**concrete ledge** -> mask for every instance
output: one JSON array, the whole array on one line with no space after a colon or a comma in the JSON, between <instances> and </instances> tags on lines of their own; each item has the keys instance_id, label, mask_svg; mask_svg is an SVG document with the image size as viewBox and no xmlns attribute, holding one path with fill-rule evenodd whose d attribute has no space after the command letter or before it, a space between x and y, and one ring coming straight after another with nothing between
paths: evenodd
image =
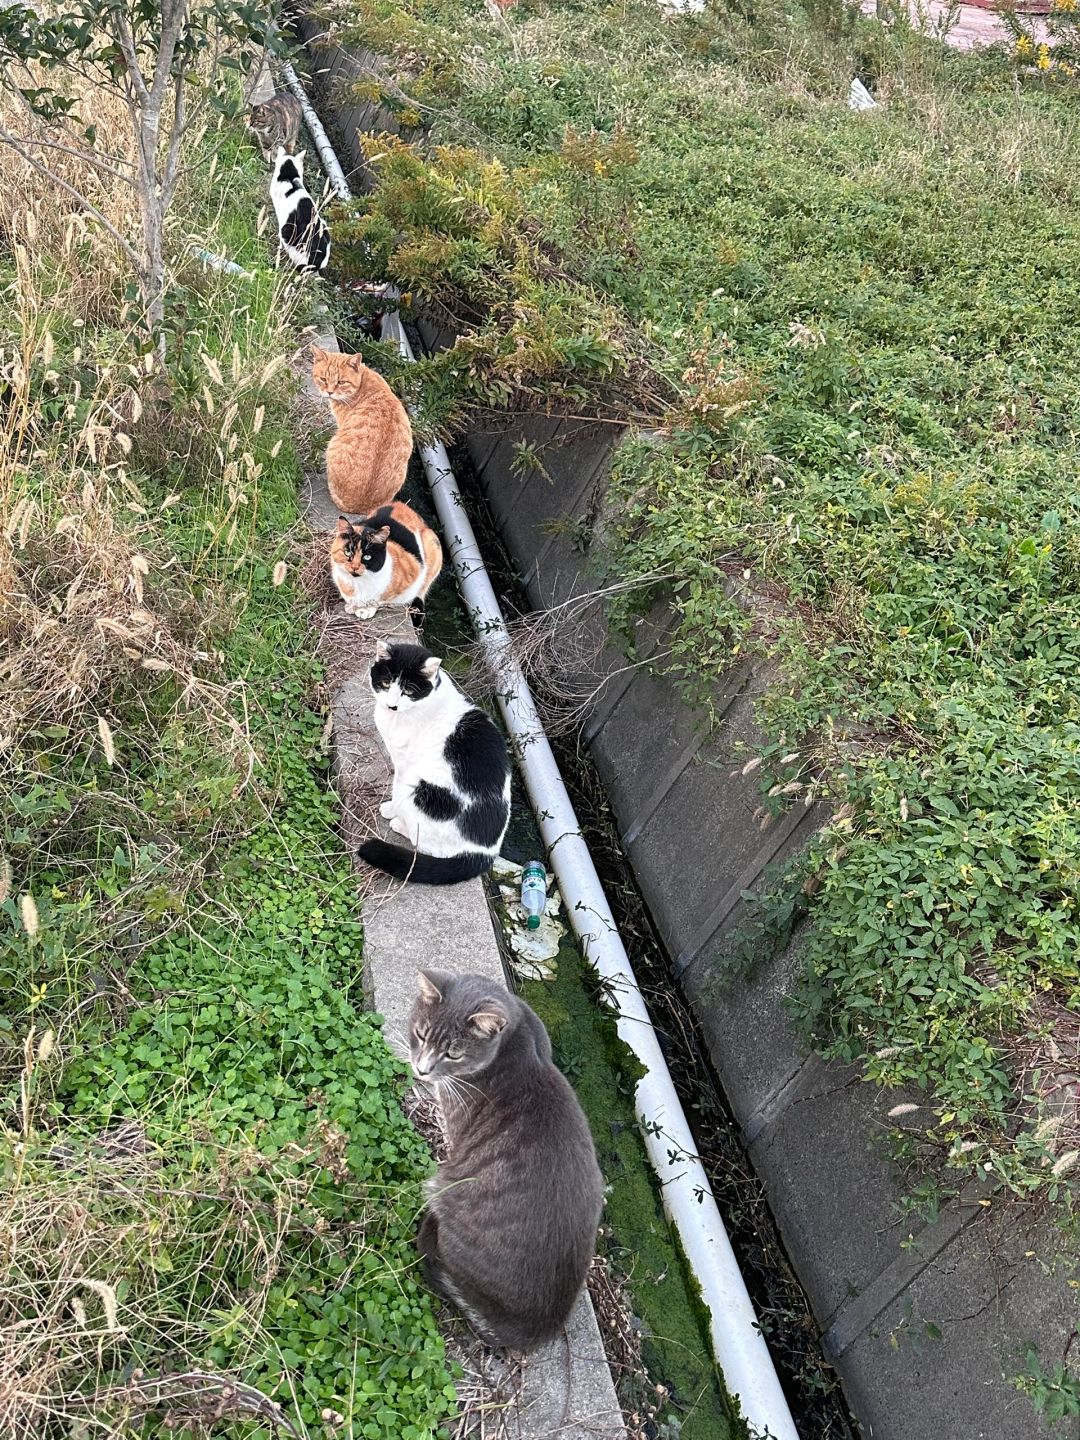
<instances>
[{"instance_id":1,"label":"concrete ledge","mask_svg":"<svg viewBox=\"0 0 1080 1440\"><path fill-rule=\"evenodd\" d=\"M365 993L371 1007L383 1015L386 1041L402 1055L407 1054L407 1022L415 994L415 972L425 964L460 972L483 973L500 985L506 985L501 952L482 879L447 887L405 886L362 867L357 890L363 900ZM562 1336L526 1359L519 1391L499 1421L507 1440L625 1440L625 1427L591 1301L583 1291ZM361 655L331 687L335 776L343 807L345 840L351 851L365 835L378 833L393 840L377 809L390 792L391 766L374 726L374 698L366 677L377 639L414 639L412 624L403 609L379 611L370 622L353 622L362 636ZM302 499L309 527L315 532L331 529L338 511L329 499L322 474L308 475ZM338 348L332 333L316 339L325 348ZM343 605L335 600L332 609L344 625ZM307 376L307 397L318 399Z\"/></svg>"}]
</instances>

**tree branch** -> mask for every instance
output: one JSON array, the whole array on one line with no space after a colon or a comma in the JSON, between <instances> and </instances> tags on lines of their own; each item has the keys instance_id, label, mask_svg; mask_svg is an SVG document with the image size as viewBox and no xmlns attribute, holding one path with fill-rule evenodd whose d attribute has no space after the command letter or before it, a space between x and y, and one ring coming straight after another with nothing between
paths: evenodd
<instances>
[{"instance_id":1,"label":"tree branch","mask_svg":"<svg viewBox=\"0 0 1080 1440\"><path fill-rule=\"evenodd\" d=\"M168 0L164 0L162 7L163 22L153 80L147 102L147 109L153 114L159 114L169 80L176 48L187 17L188 0Z\"/></svg>"},{"instance_id":2,"label":"tree branch","mask_svg":"<svg viewBox=\"0 0 1080 1440\"><path fill-rule=\"evenodd\" d=\"M118 5L112 12L117 34L133 90L140 103L145 106L149 104L150 96L140 67L132 33L122 6Z\"/></svg>"},{"instance_id":3,"label":"tree branch","mask_svg":"<svg viewBox=\"0 0 1080 1440\"><path fill-rule=\"evenodd\" d=\"M71 196L85 211L95 218L112 237L128 258L139 275L143 272L142 261L130 244L105 217L100 210L74 187L43 165L32 158L4 128L0 126L0 143L10 145L30 167Z\"/></svg>"},{"instance_id":4,"label":"tree branch","mask_svg":"<svg viewBox=\"0 0 1080 1440\"><path fill-rule=\"evenodd\" d=\"M167 212L170 207L176 182L180 148L185 126L186 94L185 87L185 69L182 64L175 78L175 93L173 121L162 181L162 211Z\"/></svg>"}]
</instances>

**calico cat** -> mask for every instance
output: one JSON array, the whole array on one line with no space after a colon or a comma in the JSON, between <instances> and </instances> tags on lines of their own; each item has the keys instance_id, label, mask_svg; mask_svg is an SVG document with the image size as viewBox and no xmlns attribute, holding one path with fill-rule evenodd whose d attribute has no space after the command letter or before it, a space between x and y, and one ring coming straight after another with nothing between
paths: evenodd
<instances>
[{"instance_id":1,"label":"calico cat","mask_svg":"<svg viewBox=\"0 0 1080 1440\"><path fill-rule=\"evenodd\" d=\"M329 232L303 182L303 153L290 154L279 145L270 184L270 195L279 228L279 253L283 251L297 268L306 273L326 271L331 246Z\"/></svg>"},{"instance_id":2,"label":"calico cat","mask_svg":"<svg viewBox=\"0 0 1080 1440\"><path fill-rule=\"evenodd\" d=\"M352 524L346 516L339 516L336 534L329 551L334 581L345 602L346 613L361 619L371 619L379 605L408 605L415 621L424 615L424 598L442 568L442 548L438 537L413 510L403 503L395 502Z\"/></svg>"},{"instance_id":3,"label":"calico cat","mask_svg":"<svg viewBox=\"0 0 1080 1440\"><path fill-rule=\"evenodd\" d=\"M418 995L410 1019L410 1057L415 1076L438 1088L449 1153L429 1186L429 1202L417 1236L425 1274L432 1288L457 1305L484 1341L519 1351L532 1349L559 1334L587 1277L602 1209L603 1183L587 1122L571 1086L551 1062L551 1045L544 1025L528 1005L482 976L429 970L418 973Z\"/></svg>"},{"instance_id":4,"label":"calico cat","mask_svg":"<svg viewBox=\"0 0 1080 1440\"><path fill-rule=\"evenodd\" d=\"M280 145L289 155L297 152L303 113L299 100L289 93L278 93L266 102L252 106L248 118L248 124L255 136L264 159L270 163Z\"/></svg>"},{"instance_id":5,"label":"calico cat","mask_svg":"<svg viewBox=\"0 0 1080 1440\"><path fill-rule=\"evenodd\" d=\"M395 767L391 798L379 808L393 831L409 841L408 849L377 839L366 840L359 848L360 859L398 879L433 885L451 884L484 874L497 858L510 818L510 767L505 741L490 718L473 705L441 669L441 661L418 645L378 642L369 680L375 696L375 724Z\"/></svg>"},{"instance_id":6,"label":"calico cat","mask_svg":"<svg viewBox=\"0 0 1080 1440\"><path fill-rule=\"evenodd\" d=\"M392 501L404 483L413 442L411 424L404 406L381 375L365 365L361 355L327 351L316 346L312 348L314 386L329 399L337 429L328 446L326 457L328 490L333 501L342 512L367 515Z\"/></svg>"}]
</instances>

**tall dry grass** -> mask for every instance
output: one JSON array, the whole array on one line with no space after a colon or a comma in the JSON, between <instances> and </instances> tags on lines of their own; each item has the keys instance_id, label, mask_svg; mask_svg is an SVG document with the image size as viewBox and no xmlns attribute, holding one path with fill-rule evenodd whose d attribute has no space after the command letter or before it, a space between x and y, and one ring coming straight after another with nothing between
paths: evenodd
<instances>
[{"instance_id":1,"label":"tall dry grass","mask_svg":"<svg viewBox=\"0 0 1080 1440\"><path fill-rule=\"evenodd\" d=\"M52 733L52 768L80 747L102 746L111 765L118 692L127 710L143 691L169 683L182 707L198 711L249 778L252 760L232 688L218 685L205 632L205 599L194 600L195 576L180 569L161 521L181 496L153 494L145 475L189 470L206 477L195 524L206 536L201 559L209 566L225 550L234 562L255 529L261 465L252 442L265 414L266 391L285 364L295 324L296 288L283 275L268 306L257 315L216 277L201 275L186 251L185 235L194 229L210 246L229 197L182 193L169 227L171 274L197 287L219 287L224 307L214 315L218 335L205 337L201 396L176 395L175 379L153 354L141 354L137 311L125 298L133 270L116 240L63 186L84 194L118 233L136 247L141 223L134 190L109 172L130 162L131 135L126 106L114 93L86 84L77 89L80 116L109 141L90 158L75 151L66 132L47 129L11 96L0 91L0 128L31 140L25 156L0 143L0 511L0 791L25 767L28 744L40 762ZM189 131L184 162L191 177L209 153L211 179L219 133L203 124ZM188 348L199 355L202 341L188 336Z\"/></svg>"},{"instance_id":2,"label":"tall dry grass","mask_svg":"<svg viewBox=\"0 0 1080 1440\"><path fill-rule=\"evenodd\" d=\"M299 1222L312 1165L275 1165L246 1146L222 1147L180 1135L172 1155L151 1147L138 1124L94 1137L45 1106L80 1043L83 1021L121 1022L132 1002L126 968L138 956L139 884L182 896L200 877L199 861L164 832L144 872L102 906L93 885L115 846L135 855L147 829L132 759L154 762L167 750L170 728L207 752L238 796L256 773L247 715L258 699L224 669L219 649L258 545L264 469L279 448L266 434L280 423L298 302L291 278L259 276L258 303L234 280L203 272L185 252L188 234L215 248L216 226L237 218L232 176L212 173L224 132L199 124L185 141L186 181L168 231L170 274L206 321L162 360L149 353L125 293L134 278L130 258L114 235L70 194L78 190L127 244L137 247L141 222L133 188L110 174L130 160L129 121L120 97L86 84L78 98L82 123L96 126L100 147L91 158L31 118L17 100L0 95L0 127L35 141L23 155L0 143L0 859L0 1167L0 1436L134 1434L152 1416L178 1427L246 1419L289 1431L277 1407L256 1389L196 1368L222 1315L235 1320L234 1369L259 1360L261 1310ZM90 932L48 924L42 891L59 873L72 915L85 880ZM49 803L63 790L65 808L38 819L36 793ZM189 922L179 902L158 929Z\"/></svg>"}]
</instances>

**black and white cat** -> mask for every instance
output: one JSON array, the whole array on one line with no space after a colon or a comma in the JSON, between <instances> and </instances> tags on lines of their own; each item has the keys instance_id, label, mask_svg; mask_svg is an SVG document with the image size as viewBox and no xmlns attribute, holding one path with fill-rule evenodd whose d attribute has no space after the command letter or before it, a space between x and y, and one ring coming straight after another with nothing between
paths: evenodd
<instances>
[{"instance_id":1,"label":"black and white cat","mask_svg":"<svg viewBox=\"0 0 1080 1440\"><path fill-rule=\"evenodd\" d=\"M296 267L305 272L325 272L330 252L330 234L303 182L304 153L290 154L279 144L270 184L270 196L278 223L280 247Z\"/></svg>"},{"instance_id":2,"label":"black and white cat","mask_svg":"<svg viewBox=\"0 0 1080 1440\"><path fill-rule=\"evenodd\" d=\"M378 642L369 680L376 698L375 723L395 767L391 799L380 807L392 830L409 841L410 850L375 838L364 842L358 852L363 861L399 879L434 885L451 884L484 874L497 858L510 818L510 764L504 739L490 718L472 704L441 669L442 662L418 645Z\"/></svg>"}]
</instances>

